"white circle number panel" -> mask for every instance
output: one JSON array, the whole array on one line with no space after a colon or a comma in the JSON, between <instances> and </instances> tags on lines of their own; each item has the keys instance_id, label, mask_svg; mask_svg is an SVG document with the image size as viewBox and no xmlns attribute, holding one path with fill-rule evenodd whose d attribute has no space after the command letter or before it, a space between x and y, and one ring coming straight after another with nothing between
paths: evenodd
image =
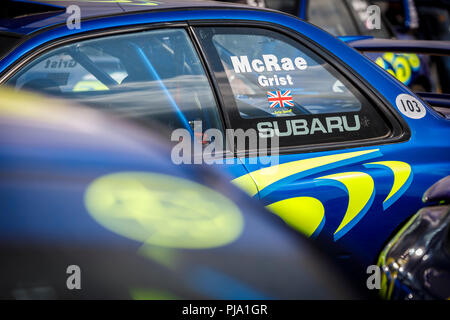
<instances>
[{"instance_id":1,"label":"white circle number panel","mask_svg":"<svg viewBox=\"0 0 450 320\"><path fill-rule=\"evenodd\" d=\"M424 105L417 99L411 95L407 94L399 94L396 99L396 106L401 113L406 116L413 119L418 119L423 118L426 114L426 109Z\"/></svg>"}]
</instances>

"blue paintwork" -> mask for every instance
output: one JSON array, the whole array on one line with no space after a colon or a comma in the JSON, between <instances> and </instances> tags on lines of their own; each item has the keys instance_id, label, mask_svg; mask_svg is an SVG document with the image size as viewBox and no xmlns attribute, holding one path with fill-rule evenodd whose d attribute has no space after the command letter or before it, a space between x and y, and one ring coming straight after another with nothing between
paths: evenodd
<instances>
[{"instance_id":1,"label":"blue paintwork","mask_svg":"<svg viewBox=\"0 0 450 320\"><path fill-rule=\"evenodd\" d=\"M280 156L280 163L352 151L379 149L379 152L363 158L337 163L313 172L288 178L257 195L266 204L297 196L314 196L324 203L327 214L320 233L315 235L318 239L331 244L335 243L342 247L344 252L353 254L366 263L374 262L384 243L392 234L394 230L421 207L421 196L433 183L450 173L450 127L448 122L429 107L424 118L417 120L403 117L411 131L411 138L406 142L351 149L284 155ZM82 21L80 30L69 30L64 26L57 27L38 34L19 46L0 62L0 73L12 65L21 57L42 45L63 37L79 34L90 31L152 23L194 20L230 20L263 21L289 28L305 36L339 57L341 62L371 84L390 104L391 111L402 116L395 107L395 99L400 94L405 93L415 96L411 91L361 54L329 34L299 19L274 12L254 10L224 10L220 9L202 10L186 10L122 15ZM359 222L335 239L333 234L343 217L348 201L348 194L340 188L329 185L318 185L314 179L322 175L348 171L359 171L370 173L375 183L375 191L370 209L360 215ZM413 179L410 185L399 198L383 208L383 203L393 183L393 175L387 170L376 168L367 168L363 164L372 161L390 161L388 160L402 161L412 165ZM238 177L246 173L259 169L261 165L247 164L222 167L233 177Z\"/></svg>"}]
</instances>

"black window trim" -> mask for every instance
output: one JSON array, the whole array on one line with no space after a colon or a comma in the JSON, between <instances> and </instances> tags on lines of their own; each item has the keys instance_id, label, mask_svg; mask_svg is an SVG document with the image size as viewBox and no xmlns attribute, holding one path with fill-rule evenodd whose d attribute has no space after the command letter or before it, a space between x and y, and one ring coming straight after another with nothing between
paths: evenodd
<instances>
[{"instance_id":1,"label":"black window trim","mask_svg":"<svg viewBox=\"0 0 450 320\"><path fill-rule=\"evenodd\" d=\"M287 27L269 22L259 21L233 20L222 21L212 20L191 20L187 22L194 31L196 27L259 27L283 34L285 36L289 37L305 46L342 74L354 87L362 92L372 102L372 107L376 109L387 124L391 131L390 134L379 137L337 142L313 144L301 146L284 146L279 148L279 155L287 154L316 152L350 148L373 146L403 142L408 141L411 136L411 131L405 120L398 114L392 111L391 105L387 99L378 92L367 80L362 77L334 54L304 35L294 30ZM198 44L201 49L202 59L204 59L209 72L213 78L216 86L218 85L216 77L199 40L195 35L194 39ZM251 150L243 152L235 153L235 157L250 157L257 156L257 152ZM221 109L227 103L235 104L235 101L225 101L220 89L218 89L221 104L220 105ZM231 125L225 110L223 110L225 117L226 129L233 129Z\"/></svg>"}]
</instances>

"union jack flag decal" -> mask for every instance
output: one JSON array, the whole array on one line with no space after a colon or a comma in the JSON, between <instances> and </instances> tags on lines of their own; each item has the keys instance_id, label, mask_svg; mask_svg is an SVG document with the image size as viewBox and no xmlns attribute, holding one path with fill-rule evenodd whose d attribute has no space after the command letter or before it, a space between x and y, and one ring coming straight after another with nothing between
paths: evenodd
<instances>
[{"instance_id":1,"label":"union jack flag decal","mask_svg":"<svg viewBox=\"0 0 450 320\"><path fill-rule=\"evenodd\" d=\"M282 108L288 106L294 107L294 103L292 95L290 90L279 90L277 91L268 91L267 94L268 100L270 104L270 108L274 108L277 107Z\"/></svg>"}]
</instances>

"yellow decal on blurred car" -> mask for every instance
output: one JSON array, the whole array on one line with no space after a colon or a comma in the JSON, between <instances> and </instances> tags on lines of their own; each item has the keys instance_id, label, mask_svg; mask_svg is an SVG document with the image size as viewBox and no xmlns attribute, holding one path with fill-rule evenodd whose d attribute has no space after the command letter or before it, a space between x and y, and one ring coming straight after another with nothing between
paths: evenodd
<instances>
[{"instance_id":1,"label":"yellow decal on blurred car","mask_svg":"<svg viewBox=\"0 0 450 320\"><path fill-rule=\"evenodd\" d=\"M218 247L226 245L236 240L243 231L244 223L241 212L233 202L219 193L198 183L172 176L154 173L140 172L121 172L100 177L91 183L85 194L85 204L88 211L96 221L106 228L123 236L151 245L173 248L184 248L197 249Z\"/></svg>"}]
</instances>

